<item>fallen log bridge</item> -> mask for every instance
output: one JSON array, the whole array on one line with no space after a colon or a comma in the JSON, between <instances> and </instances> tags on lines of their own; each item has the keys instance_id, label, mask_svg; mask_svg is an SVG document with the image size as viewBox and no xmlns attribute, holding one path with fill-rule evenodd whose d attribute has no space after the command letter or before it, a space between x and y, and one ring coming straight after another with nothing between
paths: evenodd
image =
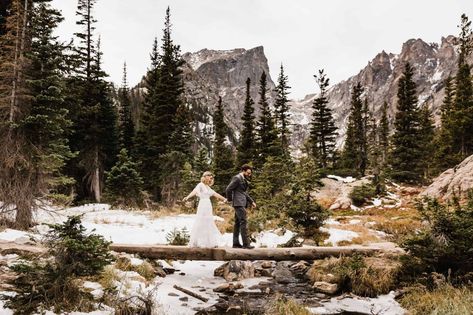
<instances>
[{"instance_id":1,"label":"fallen log bridge","mask_svg":"<svg viewBox=\"0 0 473 315\"><path fill-rule=\"evenodd\" d=\"M278 261L301 260L312 260L335 256L350 256L356 254L368 255L377 253L382 251L380 248L352 247L347 246L343 247L309 247L287 248L266 248L242 249L226 247L214 248L194 248L183 246L157 245L116 244L111 244L110 249L116 252L123 252L133 254L137 254L143 257L155 259L194 260L215 260L219 261L240 260L269 260Z\"/></svg>"}]
</instances>

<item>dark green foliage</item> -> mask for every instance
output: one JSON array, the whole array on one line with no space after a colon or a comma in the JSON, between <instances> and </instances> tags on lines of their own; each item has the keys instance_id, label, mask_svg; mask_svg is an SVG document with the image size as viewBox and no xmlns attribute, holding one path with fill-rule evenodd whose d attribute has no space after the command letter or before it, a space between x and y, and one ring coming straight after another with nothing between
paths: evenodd
<instances>
[{"instance_id":1,"label":"dark green foliage","mask_svg":"<svg viewBox=\"0 0 473 315\"><path fill-rule=\"evenodd\" d=\"M394 134L392 138L392 144L393 148L389 160L391 178L402 182L413 183L420 182L423 176L423 171L421 163L422 153L422 145L420 139L420 114L417 106L416 85L413 79L414 70L410 64L406 63L402 76L399 80L398 87L398 100Z\"/></svg>"},{"instance_id":2,"label":"dark green foliage","mask_svg":"<svg viewBox=\"0 0 473 315\"><path fill-rule=\"evenodd\" d=\"M197 154L194 158L193 164L193 168L197 173L201 175L206 171L210 170L209 155L208 150L204 147L200 148Z\"/></svg>"},{"instance_id":3,"label":"dark green foliage","mask_svg":"<svg viewBox=\"0 0 473 315\"><path fill-rule=\"evenodd\" d=\"M132 112L130 96L130 92L127 83L127 75L126 62L124 65L123 81L122 86L118 91L119 95L120 107L120 147L126 149L129 153L134 149L134 145L133 141L135 134L135 130L134 123L132 117Z\"/></svg>"},{"instance_id":4,"label":"dark green foliage","mask_svg":"<svg viewBox=\"0 0 473 315\"><path fill-rule=\"evenodd\" d=\"M192 136L190 113L185 104L181 104L178 109L174 118L175 128L169 139L169 151L161 157L162 166L163 166L161 174L161 201L168 205L172 205L178 200L181 189L181 173L184 167L185 163L191 161L191 146L193 141Z\"/></svg>"},{"instance_id":5,"label":"dark green foliage","mask_svg":"<svg viewBox=\"0 0 473 315\"><path fill-rule=\"evenodd\" d=\"M388 106L387 102L384 102L382 109L382 116L379 125L378 137L379 141L379 148L381 151L381 162L383 169L384 169L387 159L389 148L389 132L390 134L389 120L387 110Z\"/></svg>"},{"instance_id":6,"label":"dark green foliage","mask_svg":"<svg viewBox=\"0 0 473 315\"><path fill-rule=\"evenodd\" d=\"M67 135L72 122L68 119L65 101L65 80L61 71L65 63L65 59L62 52L64 48L53 35L53 31L63 19L59 11L53 9L46 0L35 5L32 16L31 37L32 35L31 49L27 54L30 62L27 74L28 78L27 87L32 96L30 100L29 111L24 117L20 126L32 147L30 153L33 157L38 173L36 178L46 182L49 192L56 195L67 192L66 188L73 183L73 179L63 175L62 171L66 161L73 156L68 144ZM34 197L42 197L38 195Z\"/></svg>"},{"instance_id":7,"label":"dark green foliage","mask_svg":"<svg viewBox=\"0 0 473 315\"><path fill-rule=\"evenodd\" d=\"M76 23L83 28L81 32L74 34L79 39L79 43L71 57L74 74L68 81L68 88L70 92L70 116L73 122L73 133L70 138L71 148L78 153L78 157L70 162L67 170L77 181L76 189L79 200L86 199L100 201L104 182L104 172L110 169L115 163L119 148L118 113L111 97L111 85L104 79L108 76L102 69L102 54L100 50L100 38L96 43L93 38L95 29L94 25L96 21L93 17L93 10L96 0L79 0L77 12L79 19Z\"/></svg>"},{"instance_id":8,"label":"dark green foliage","mask_svg":"<svg viewBox=\"0 0 473 315\"><path fill-rule=\"evenodd\" d=\"M251 182L251 196L254 198L258 205L257 211L258 215L257 220L261 223L265 223L269 220L272 220L280 217L282 210L287 207L287 202L289 197L284 194L292 180L292 170L293 164L282 157L268 157L267 160ZM257 229L262 228L258 226Z\"/></svg>"},{"instance_id":9,"label":"dark green foliage","mask_svg":"<svg viewBox=\"0 0 473 315\"><path fill-rule=\"evenodd\" d=\"M454 152L459 152L462 160L473 153L473 137L471 131L473 128L473 83L471 73L471 67L466 60L470 56L473 49L471 22L464 13L461 17L460 34L458 39L459 51L458 68L455 79L455 92L454 107L452 112L454 123L452 126Z\"/></svg>"},{"instance_id":10,"label":"dark green foliage","mask_svg":"<svg viewBox=\"0 0 473 315\"><path fill-rule=\"evenodd\" d=\"M357 83L353 88L352 93L350 114L348 122L346 138L341 160L341 164L343 168L352 170L352 172L358 176L364 176L368 165L367 121L369 120L367 101L363 102L361 96L365 90L360 83Z\"/></svg>"},{"instance_id":11,"label":"dark green foliage","mask_svg":"<svg viewBox=\"0 0 473 315\"><path fill-rule=\"evenodd\" d=\"M471 72L471 66L467 61L472 52L473 44L471 22L464 13L461 17L460 34L457 40L459 57L457 71L454 78L448 77L445 83L445 95L441 109L441 127L436 139L436 144L435 165L437 173L441 172L448 168L455 166L468 156L473 154L473 134L469 131L473 129L473 84Z\"/></svg>"},{"instance_id":12,"label":"dark green foliage","mask_svg":"<svg viewBox=\"0 0 473 315\"><path fill-rule=\"evenodd\" d=\"M108 247L110 243L104 240L102 236L94 234L86 234L86 229L81 225L80 216L70 217L62 224L49 225L51 229L45 238L51 260L41 260L37 258L30 263L22 262L11 267L19 276L10 282L14 287L17 294L13 296L1 296L7 300L5 306L15 310L15 314L31 314L39 309L43 310L52 309L57 312L80 310L89 311L93 309L93 299L91 295L82 291L77 285L77 278L84 276L94 276L101 272L105 266L112 262L112 256L109 252Z\"/></svg>"},{"instance_id":13,"label":"dark green foliage","mask_svg":"<svg viewBox=\"0 0 473 315\"><path fill-rule=\"evenodd\" d=\"M143 202L143 194L142 189L143 185L143 181L138 171L138 165L130 158L126 149L121 149L121 150L118 156L118 160L116 164L110 171L106 173L106 189L110 195L115 204L130 206L140 206Z\"/></svg>"},{"instance_id":14,"label":"dark green foliage","mask_svg":"<svg viewBox=\"0 0 473 315\"><path fill-rule=\"evenodd\" d=\"M187 156L188 149L184 147L187 140L185 135L178 137L178 128L184 128L186 134L189 130L187 124L180 125L180 121L187 119L187 109L183 103L183 93L182 68L183 62L180 52L180 47L174 43L171 37L170 9L167 8L161 48L160 50L156 39L154 43L151 55L151 65L146 78L146 85L147 91L144 98L143 111L136 139L136 155L141 164L141 173L145 182L145 188L151 193L155 200L161 200L163 191L166 195L165 202L170 203L172 198L170 189L179 182L179 178L170 178L171 173L165 168L171 164L173 170L180 170L186 158L179 158L179 165L168 159L181 155ZM172 145L177 143L181 147L176 150Z\"/></svg>"},{"instance_id":15,"label":"dark green foliage","mask_svg":"<svg viewBox=\"0 0 473 315\"><path fill-rule=\"evenodd\" d=\"M455 152L454 136L455 122L455 118L453 114L455 94L454 80L452 77L448 77L445 81L445 94L441 108L441 125L435 137L435 145L436 149L434 153L434 157L435 161L434 166L435 168L434 173L440 173L445 170L458 164L461 162L461 156L459 152Z\"/></svg>"},{"instance_id":16,"label":"dark green foliage","mask_svg":"<svg viewBox=\"0 0 473 315\"><path fill-rule=\"evenodd\" d=\"M322 168L326 168L329 166L329 162L333 161L333 156L335 149L335 145L337 133L331 109L328 106L328 100L326 95L329 82L329 80L326 76L323 69L319 70L319 74L314 76L320 89L320 94L314 101L312 106L313 110L310 133L311 152L313 157L317 160Z\"/></svg>"},{"instance_id":17,"label":"dark green foliage","mask_svg":"<svg viewBox=\"0 0 473 315\"><path fill-rule=\"evenodd\" d=\"M289 138L290 134L289 127L289 100L288 98L290 86L288 84L288 79L287 75L285 75L283 66L281 63L280 72L278 78L278 83L275 89L276 95L276 99L274 104L275 112L275 124L278 131L279 142L281 145L284 155L289 156Z\"/></svg>"},{"instance_id":18,"label":"dark green foliage","mask_svg":"<svg viewBox=\"0 0 473 315\"><path fill-rule=\"evenodd\" d=\"M371 199L375 197L376 197L377 193L375 185L371 184L362 184L364 185L354 187L351 192L349 196L351 199L354 205L359 207L363 205Z\"/></svg>"},{"instance_id":19,"label":"dark green foliage","mask_svg":"<svg viewBox=\"0 0 473 315\"><path fill-rule=\"evenodd\" d=\"M294 169L294 176L291 185L290 193L287 197L290 202L287 207L287 214L298 227L302 228L305 236L318 238L319 233L318 229L323 225L323 221L328 218L329 214L327 210L319 204L311 197L311 193L318 187L321 185L317 171L317 166L314 160L310 158L302 158Z\"/></svg>"},{"instance_id":20,"label":"dark green foliage","mask_svg":"<svg viewBox=\"0 0 473 315\"><path fill-rule=\"evenodd\" d=\"M234 172L234 162L232 149L227 142L228 128L224 120L224 111L221 96L219 99L213 118L215 131L215 135L213 147L213 159L212 168L215 175L215 186L214 190L219 193L223 193L231 178Z\"/></svg>"},{"instance_id":21,"label":"dark green foliage","mask_svg":"<svg viewBox=\"0 0 473 315\"><path fill-rule=\"evenodd\" d=\"M471 243L473 245L473 194L470 192L467 204L461 205L455 197L449 204L440 203L436 200L428 199L419 204L418 208L421 214L423 220L428 221L428 227L418 233L414 234L401 245L408 253L411 258L409 264L413 261L419 262L417 272L430 272L435 271L446 275L451 272L451 276L460 276L473 271L473 255Z\"/></svg>"},{"instance_id":22,"label":"dark green foliage","mask_svg":"<svg viewBox=\"0 0 473 315\"><path fill-rule=\"evenodd\" d=\"M183 229L179 230L175 228L170 232L166 235L166 239L169 245L184 246L188 244L190 239L189 233L187 229L184 227Z\"/></svg>"},{"instance_id":23,"label":"dark green foliage","mask_svg":"<svg viewBox=\"0 0 473 315\"><path fill-rule=\"evenodd\" d=\"M256 144L254 106L254 102L250 94L250 86L251 82L250 78L247 78L246 83L246 95L244 107L244 112L242 117L242 121L243 129L241 133L240 142L238 147L237 158L237 168L238 168L245 164L253 164L256 157Z\"/></svg>"},{"instance_id":24,"label":"dark green foliage","mask_svg":"<svg viewBox=\"0 0 473 315\"><path fill-rule=\"evenodd\" d=\"M430 110L427 104L424 104L420 110L419 135L419 139L421 154L420 168L422 169L423 173L423 180L426 181L431 178L433 174L432 165L434 162L434 153L436 149L434 141L435 133L435 128L433 118Z\"/></svg>"},{"instance_id":25,"label":"dark green foliage","mask_svg":"<svg viewBox=\"0 0 473 315\"><path fill-rule=\"evenodd\" d=\"M260 81L260 88L259 95L260 99L258 103L261 111L261 115L257 123L258 147L258 155L256 163L260 168L264 164L269 156L277 157L282 154L281 146L278 142L278 136L273 115L269 107L269 104L267 100L267 77L265 72L263 72Z\"/></svg>"}]
</instances>

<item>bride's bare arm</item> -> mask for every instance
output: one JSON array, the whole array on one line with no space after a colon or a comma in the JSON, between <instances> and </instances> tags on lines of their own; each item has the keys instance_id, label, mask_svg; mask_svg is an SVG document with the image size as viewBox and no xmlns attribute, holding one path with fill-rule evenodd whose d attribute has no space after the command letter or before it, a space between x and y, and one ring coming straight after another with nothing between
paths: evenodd
<instances>
[{"instance_id":1,"label":"bride's bare arm","mask_svg":"<svg viewBox=\"0 0 473 315\"><path fill-rule=\"evenodd\" d=\"M227 202L227 199L221 195L215 192L215 193L212 195L218 199L224 201L222 202Z\"/></svg>"},{"instance_id":2,"label":"bride's bare arm","mask_svg":"<svg viewBox=\"0 0 473 315\"><path fill-rule=\"evenodd\" d=\"M187 196L183 198L183 200L184 202L193 197L197 194L197 192L198 186L196 186L196 188Z\"/></svg>"}]
</instances>

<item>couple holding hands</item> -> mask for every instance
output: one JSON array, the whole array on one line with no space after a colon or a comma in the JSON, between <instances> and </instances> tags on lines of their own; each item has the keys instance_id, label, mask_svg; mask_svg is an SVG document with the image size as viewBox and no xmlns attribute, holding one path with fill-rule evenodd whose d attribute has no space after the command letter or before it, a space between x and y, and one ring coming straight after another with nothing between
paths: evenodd
<instances>
[{"instance_id":1,"label":"couple holding hands","mask_svg":"<svg viewBox=\"0 0 473 315\"><path fill-rule=\"evenodd\" d=\"M214 191L211 187L214 181L214 175L210 172L204 172L200 182L190 194L183 199L184 202L196 195L199 199L195 221L191 230L189 245L191 247L199 247L208 248L217 247L223 244L223 238L214 221L212 205L210 198L214 197L225 202L232 202L235 212L235 218L233 234L233 248L241 248L252 249L248 235L247 218L247 208L250 206L254 208L256 204L247 192L249 186L248 181L252 173L252 167L248 165L243 165L240 172L232 178L226 189L226 198ZM240 236L241 234L242 243L240 243Z\"/></svg>"}]
</instances>

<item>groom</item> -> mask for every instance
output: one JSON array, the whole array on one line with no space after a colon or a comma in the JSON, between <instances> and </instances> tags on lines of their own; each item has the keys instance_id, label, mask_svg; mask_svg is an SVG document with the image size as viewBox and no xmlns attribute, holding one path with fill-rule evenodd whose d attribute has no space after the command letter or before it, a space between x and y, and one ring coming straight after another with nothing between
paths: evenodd
<instances>
[{"instance_id":1,"label":"groom","mask_svg":"<svg viewBox=\"0 0 473 315\"><path fill-rule=\"evenodd\" d=\"M229 185L227 186L226 191L227 200L232 202L232 205L235 210L235 221L233 235L233 248L242 248L251 249L255 247L250 245L250 241L248 237L247 216L246 208L250 205L256 208L256 204L247 192L248 186L247 178L251 177L252 171L252 167L248 165L243 165L241 168L241 172L233 177ZM240 244L239 239L240 233L243 241L243 245Z\"/></svg>"}]
</instances>

